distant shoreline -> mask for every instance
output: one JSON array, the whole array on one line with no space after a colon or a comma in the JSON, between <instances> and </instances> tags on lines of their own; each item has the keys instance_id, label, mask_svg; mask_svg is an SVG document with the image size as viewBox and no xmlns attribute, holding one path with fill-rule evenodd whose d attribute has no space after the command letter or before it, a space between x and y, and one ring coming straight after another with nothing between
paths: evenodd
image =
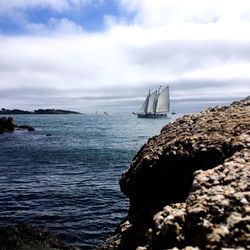
<instances>
[{"instance_id":1,"label":"distant shoreline","mask_svg":"<svg viewBox=\"0 0 250 250\"><path fill-rule=\"evenodd\" d=\"M74 111L65 110L57 109L40 109L32 111L28 111L17 109L13 109L11 110L2 108L0 111L0 115L14 115L19 114L26 115L24 114L30 115L37 114L41 115L39 114L81 114L81 113Z\"/></svg>"}]
</instances>

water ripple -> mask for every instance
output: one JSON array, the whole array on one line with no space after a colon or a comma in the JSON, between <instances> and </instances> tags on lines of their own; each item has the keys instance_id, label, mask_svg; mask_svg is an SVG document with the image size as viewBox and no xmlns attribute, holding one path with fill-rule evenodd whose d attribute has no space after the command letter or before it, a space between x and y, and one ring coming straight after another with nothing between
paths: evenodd
<instances>
[{"instance_id":1,"label":"water ripple","mask_svg":"<svg viewBox=\"0 0 250 250\"><path fill-rule=\"evenodd\" d=\"M20 124L29 124L35 127L36 131L31 133L20 131L0 135L0 169L1 173L0 180L0 225L13 224L21 222L29 223L36 226L49 228L69 244L78 244L84 249L91 249L114 231L117 225L126 215L128 207L128 201L120 192L118 182L121 174L129 165L134 155L141 145L146 142L148 137L159 132L166 120L148 121L142 120L129 115L103 116L78 115L66 116L51 116L47 115L41 116L26 116L18 115L13 118ZM53 135L46 138L47 132Z\"/></svg>"}]
</instances>

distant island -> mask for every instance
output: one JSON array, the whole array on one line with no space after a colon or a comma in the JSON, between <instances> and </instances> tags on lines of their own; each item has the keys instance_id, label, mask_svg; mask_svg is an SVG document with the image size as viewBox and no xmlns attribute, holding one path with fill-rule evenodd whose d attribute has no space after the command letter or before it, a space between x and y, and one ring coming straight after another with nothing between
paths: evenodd
<instances>
[{"instance_id":1,"label":"distant island","mask_svg":"<svg viewBox=\"0 0 250 250\"><path fill-rule=\"evenodd\" d=\"M32 111L26 111L18 109L13 109L11 110L3 108L0 111L0 115L11 114L80 114L79 112L66 110L56 109L40 109Z\"/></svg>"}]
</instances>

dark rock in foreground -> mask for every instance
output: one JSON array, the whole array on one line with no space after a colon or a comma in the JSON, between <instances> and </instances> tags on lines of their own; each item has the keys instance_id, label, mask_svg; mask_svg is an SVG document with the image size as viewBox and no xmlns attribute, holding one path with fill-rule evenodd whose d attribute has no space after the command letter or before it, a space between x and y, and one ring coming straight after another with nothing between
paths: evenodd
<instances>
[{"instance_id":1,"label":"dark rock in foreground","mask_svg":"<svg viewBox=\"0 0 250 250\"><path fill-rule=\"evenodd\" d=\"M5 227L0 227L0 249L3 250L76 250L79 248L72 247L68 247L60 240L54 235L45 230L41 230L27 225L17 225L19 226Z\"/></svg>"},{"instance_id":2,"label":"dark rock in foreground","mask_svg":"<svg viewBox=\"0 0 250 250\"><path fill-rule=\"evenodd\" d=\"M2 108L0 111L0 114L4 115L9 114L81 114L78 112L66 110L56 109L40 109L32 111L26 111L18 109L15 109L11 110Z\"/></svg>"},{"instance_id":3,"label":"dark rock in foreground","mask_svg":"<svg viewBox=\"0 0 250 250\"><path fill-rule=\"evenodd\" d=\"M121 249L138 250L187 249L208 249L235 248L250 249L250 207L249 203L250 197L249 187L250 173L250 96L244 100L234 103L228 107L220 107L211 108L198 114L187 115L165 126L162 130L160 135L151 138L140 150L134 158L130 168L122 176L120 182L121 190L130 200L130 206L127 218L118 228L115 235L98 247L99 250Z\"/></svg>"}]
</instances>

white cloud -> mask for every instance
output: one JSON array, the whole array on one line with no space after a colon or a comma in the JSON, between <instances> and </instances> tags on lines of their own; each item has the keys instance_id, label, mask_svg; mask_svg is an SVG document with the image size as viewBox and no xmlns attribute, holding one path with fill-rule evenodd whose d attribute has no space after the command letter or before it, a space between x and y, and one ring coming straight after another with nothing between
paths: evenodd
<instances>
[{"instance_id":1,"label":"white cloud","mask_svg":"<svg viewBox=\"0 0 250 250\"><path fill-rule=\"evenodd\" d=\"M130 24L121 21L116 17L106 17L107 30L97 33L87 33L77 24L66 18L62 19L52 19L46 24L36 24L26 22L25 26L37 36L8 37L4 36L0 37L0 86L3 100L7 101L14 97L22 103L44 103L57 105L77 105L88 106L91 100L99 105L104 105L113 98L112 104L117 103L120 98L123 105L131 103L138 104L148 88L158 87L162 83L171 83L171 93L173 98L197 98L245 96L249 94L250 84L250 32L250 23L246 21L250 8L250 2L241 0L235 1L208 1L130 0L121 0L119 4L129 12L135 12L134 22ZM60 9L67 8L67 4L84 4L79 0L71 0L63 7L56 6L57 1L49 1L54 7Z\"/></svg>"},{"instance_id":2,"label":"white cloud","mask_svg":"<svg viewBox=\"0 0 250 250\"><path fill-rule=\"evenodd\" d=\"M188 22L203 23L213 22L216 20L222 20L228 22L233 22L240 21L241 14L245 13L248 10L250 10L250 2L247 0L205 0L160 0L155 1L149 0L120 0L121 6L131 12L137 11L136 22L147 27L157 26L161 25L165 25L171 23L184 23Z\"/></svg>"},{"instance_id":3,"label":"white cloud","mask_svg":"<svg viewBox=\"0 0 250 250\"><path fill-rule=\"evenodd\" d=\"M194 80L199 84L199 80L209 79L211 83L216 80L245 79L250 79L249 67L250 51L249 44L238 41L215 42L202 40L190 41L163 40L156 42L145 38L151 33L138 28L115 27L117 28L101 34L88 34L65 36L57 36L44 38L38 37L1 38L0 51L1 78L0 83L1 88L18 87L25 86L31 88L35 87L44 88L52 87L59 90L72 90L67 96L74 97L109 95L111 89L116 96L120 89L130 90L141 88L146 88L151 85L156 85L160 82L173 82L183 80ZM195 96L195 87L193 86L189 93ZM244 92L245 85L240 91ZM207 96L212 94L207 92Z\"/></svg>"},{"instance_id":4,"label":"white cloud","mask_svg":"<svg viewBox=\"0 0 250 250\"><path fill-rule=\"evenodd\" d=\"M79 25L72 21L66 18L57 19L55 18L50 18L47 24L36 23L26 22L25 25L25 29L30 32L29 33L33 34L42 35L49 35L53 32L53 35L58 34L79 34L84 32L83 28Z\"/></svg>"}]
</instances>

